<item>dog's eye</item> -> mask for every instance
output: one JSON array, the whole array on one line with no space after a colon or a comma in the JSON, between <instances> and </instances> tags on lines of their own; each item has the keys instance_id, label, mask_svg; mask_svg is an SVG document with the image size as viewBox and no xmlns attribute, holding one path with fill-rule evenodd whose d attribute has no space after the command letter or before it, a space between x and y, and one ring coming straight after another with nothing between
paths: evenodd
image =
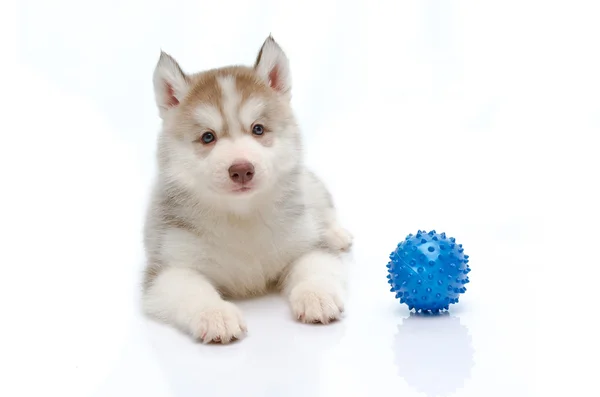
<instances>
[{"instance_id":1,"label":"dog's eye","mask_svg":"<svg viewBox=\"0 0 600 397\"><path fill-rule=\"evenodd\" d=\"M202 143L207 144L209 144L216 140L216 138L214 134L210 132L206 132L202 135L201 139Z\"/></svg>"},{"instance_id":2,"label":"dog's eye","mask_svg":"<svg viewBox=\"0 0 600 397\"><path fill-rule=\"evenodd\" d=\"M263 135L264 131L264 126L260 124L255 124L253 127L252 132L255 135L259 135L257 136Z\"/></svg>"}]
</instances>

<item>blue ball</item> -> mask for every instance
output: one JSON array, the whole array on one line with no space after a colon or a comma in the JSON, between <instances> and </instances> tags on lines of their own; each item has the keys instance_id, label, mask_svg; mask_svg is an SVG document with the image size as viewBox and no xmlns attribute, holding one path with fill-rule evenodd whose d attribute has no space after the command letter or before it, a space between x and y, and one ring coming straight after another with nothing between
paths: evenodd
<instances>
[{"instance_id":1,"label":"blue ball","mask_svg":"<svg viewBox=\"0 0 600 397\"><path fill-rule=\"evenodd\" d=\"M470 256L464 254L464 250L461 244L457 244L453 237L447 238L445 233L438 234L433 230L429 232L419 230L416 235L410 234L397 247L395 251L390 254L390 260L387 266L389 274L387 275L388 281L391 286L391 292L395 292L401 303L407 304L410 310L436 313L442 310L448 310L449 305L458 303L460 294L466 292L465 284L469 282L468 274L471 270L468 264Z\"/></svg>"}]
</instances>

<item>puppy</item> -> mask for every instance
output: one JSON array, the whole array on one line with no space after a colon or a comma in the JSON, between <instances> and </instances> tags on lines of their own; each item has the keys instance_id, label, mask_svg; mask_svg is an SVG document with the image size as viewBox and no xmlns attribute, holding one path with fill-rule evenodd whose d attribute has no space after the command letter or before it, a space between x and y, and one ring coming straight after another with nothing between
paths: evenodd
<instances>
[{"instance_id":1,"label":"puppy","mask_svg":"<svg viewBox=\"0 0 600 397\"><path fill-rule=\"evenodd\" d=\"M195 74L186 74L172 57L162 51L154 73L155 97L162 123L157 150L158 174L154 184L146 220L144 238L147 261L143 286L143 310L151 317L174 326L201 341L227 343L244 335L246 327L241 311L225 298L241 298L262 294L276 288L288 298L294 317L305 323L326 323L340 318L344 308L345 271L339 254L351 247L352 237L338 222L332 199L322 182L303 165L302 139L291 105L291 82L288 58L270 35L263 44L253 67L233 66L210 70Z\"/></svg>"}]
</instances>

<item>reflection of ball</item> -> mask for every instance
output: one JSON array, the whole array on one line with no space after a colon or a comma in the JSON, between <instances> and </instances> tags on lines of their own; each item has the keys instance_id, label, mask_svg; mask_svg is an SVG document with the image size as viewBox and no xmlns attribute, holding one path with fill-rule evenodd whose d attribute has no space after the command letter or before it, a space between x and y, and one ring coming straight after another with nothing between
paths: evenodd
<instances>
[{"instance_id":1,"label":"reflection of ball","mask_svg":"<svg viewBox=\"0 0 600 397\"><path fill-rule=\"evenodd\" d=\"M435 312L448 309L450 304L458 303L459 295L466 291L465 284L469 282L467 275L470 271L468 264L468 255L465 255L461 244L456 244L454 237L447 238L445 233L438 234L433 230L429 232L420 231L415 235L410 234L401 242L390 256L390 261L387 266L389 273L387 277L391 286L391 291L395 292L401 303L406 303L410 309Z\"/></svg>"},{"instance_id":2,"label":"reflection of ball","mask_svg":"<svg viewBox=\"0 0 600 397\"><path fill-rule=\"evenodd\" d=\"M474 351L471 338L466 327L460 323L459 318L451 316L446 312L435 315L431 314L413 313L398 326L398 331L395 337L393 347L395 362L399 373L410 386L428 396L443 396L452 394L464 386L465 381L470 377L474 362Z\"/></svg>"}]
</instances>

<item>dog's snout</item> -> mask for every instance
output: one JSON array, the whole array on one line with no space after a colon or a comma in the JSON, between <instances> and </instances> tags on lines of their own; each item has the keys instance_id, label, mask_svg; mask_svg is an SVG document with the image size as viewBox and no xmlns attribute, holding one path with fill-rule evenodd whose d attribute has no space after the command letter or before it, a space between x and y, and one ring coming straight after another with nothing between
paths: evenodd
<instances>
[{"instance_id":1,"label":"dog's snout","mask_svg":"<svg viewBox=\"0 0 600 397\"><path fill-rule=\"evenodd\" d=\"M229 167L229 175L233 182L240 184L248 183L253 178L255 171L254 166L249 162L246 161L244 162L235 163Z\"/></svg>"}]
</instances>

